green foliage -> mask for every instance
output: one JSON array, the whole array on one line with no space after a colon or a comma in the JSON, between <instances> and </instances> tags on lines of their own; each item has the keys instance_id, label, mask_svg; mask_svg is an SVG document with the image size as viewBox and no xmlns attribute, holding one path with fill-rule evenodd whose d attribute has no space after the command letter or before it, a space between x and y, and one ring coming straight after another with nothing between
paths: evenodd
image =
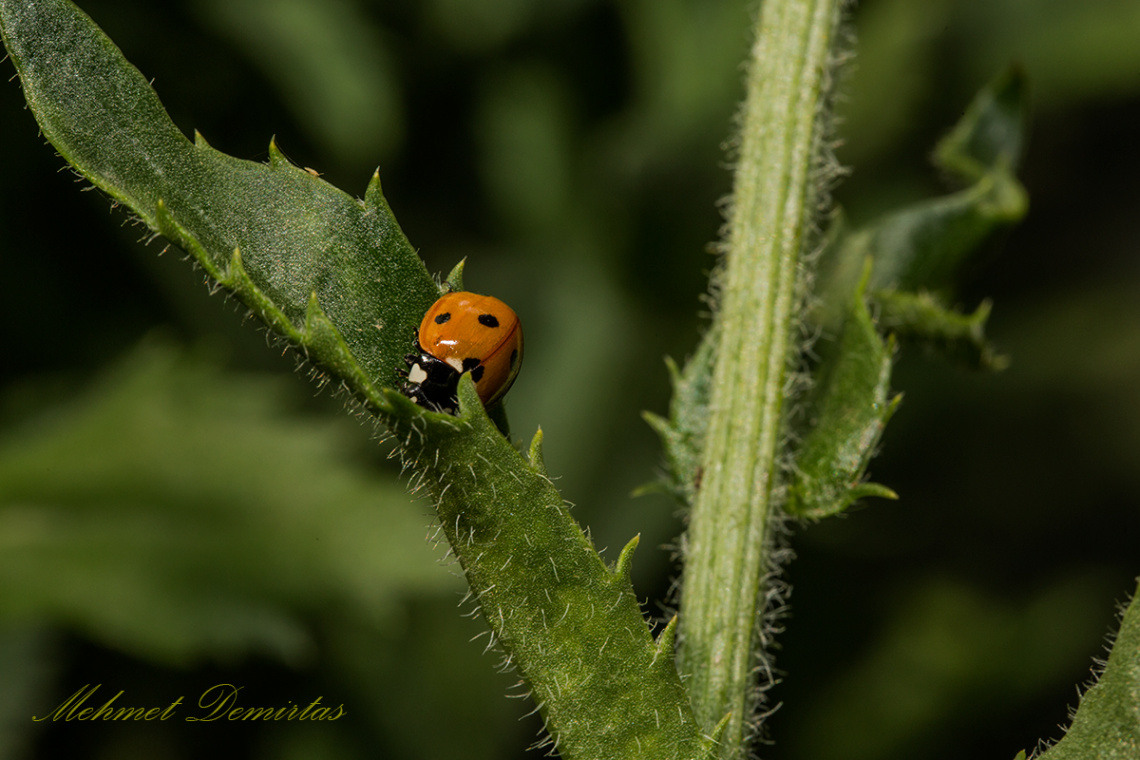
<instances>
[{"instance_id":1,"label":"green foliage","mask_svg":"<svg viewBox=\"0 0 1140 760\"><path fill-rule=\"evenodd\" d=\"M181 356L167 344L151 341L109 369L79 397L5 429L0 448L0 622L58 620L104 646L136 652L159 662L181 664L262 652L293 662L311 655L314 642L302 616L327 607L360 611L376 622L391 618L403 594L451 588L422 549L424 521L397 484L353 465L343 423L286 417L289 407L280 380L226 375L205 358ZM114 604L99 592L114 589Z\"/></svg>"},{"instance_id":2,"label":"green foliage","mask_svg":"<svg viewBox=\"0 0 1140 760\"><path fill-rule=\"evenodd\" d=\"M545 335L545 348L530 357L532 375L543 379L513 393L512 413L532 416L542 406L554 468L601 546L642 530L643 554L672 530L667 510L612 500L650 457L600 423L622 419L616 403L656 404L652 368L663 351L681 352L692 322L675 316L701 266L691 254L714 233L712 200L724 186L709 179L736 95L748 13L736 1L702 3L698 13L688 1L524 4L516 1L436 0L402 12L407 19L349 2L191 4L197 16L253 61L318 144L353 170L384 154L386 183L400 187L401 218L443 270L476 247L481 270L530 301L528 328ZM26 503L10 506L0 486L0 515L17 515L10 535L39 540L10 554L66 585L90 590L89 599L64 598L59 588L16 590L10 602L47 624L158 662L200 661L264 651L293 663L315 649L307 621L326 617L321 651L357 680L353 707L386 724L384 755L501 757L475 735L487 724L466 712L481 701L465 691L464 668L486 667L441 633L455 613L447 606L413 623L393 614L400 594L429 594L447 577L429 566L415 565L423 529L390 483L352 465L324 426L294 419L273 385L212 375L198 360L147 349L105 374L75 402L49 392L6 397L6 409L25 407L33 395L45 413L2 434L0 472L15 476ZM1106 310L1104 292L1088 286L1079 302L1050 300L1021 318L1011 337L1008 321L999 343L1017 358L995 389L935 373L931 392L907 376L908 411L893 423L887 452L923 451L902 468L922 471L922 461L944 463L936 493L917 499L907 478L907 519L895 536L874 522L892 509L868 510L839 525L848 530L841 539L830 522L802 536L804 546L828 545L841 557L841 599L798 606L796 628L830 610L821 656L792 668L794 687L829 660L844 659L839 681L788 704L783 747L815 758L928 754L931 731L969 741L954 719L968 713L980 731L1059 680L1070 682L1062 664L1089 647L1073 638L1074 616L1091 620L1091 589L1003 613L1005 601L919 579L896 607L915 615L891 615L887 603L880 638L852 655L843 610L866 599L856 574L860 559L885 554L936 562L942 546L999 537L1010 567L1104 561L1104 546L1082 560L1080 530L1087 522L1102 525L1097 499L1134 480L1133 300L1125 286ZM483 540L494 562L461 553L459 560L484 579L477 605L507 615L527 587L516 575L494 573L496 563L521 561L535 581L531 589L581 600L607 594L627 597L632 542L612 569L584 549L581 532L540 480L546 471L540 430L523 465L470 403L465 421L435 420L380 390L391 385L422 305L437 292L388 214L375 177L362 204L299 171L271 146L269 166L231 160L201 142L190 148L159 110L120 109L155 116L157 153L144 171L88 177L112 196L139 205L137 217L190 251L214 279L389 419L411 445L410 462L424 493L444 487L435 440L458 436L452 424L479 430L470 449L455 442L452 461L471 460L464 488L480 516L503 491L486 469L524 481L515 490L550 495L549 521L532 522L551 544L561 540L575 551L554 555L549 573L527 554ZM831 236L849 250L837 300L819 298L808 331L822 336L809 392L791 423L815 421L787 434L797 453L781 462L813 476L793 503L815 505L809 517L839 510L874 486L861 482L885 416L895 337L919 342L971 366L1002 365L985 335L988 300L971 312L955 305L952 281L977 242L1024 211L1024 196L1012 175L1021 146L1002 154L986 147L1010 144L1020 84L999 89L964 141L935 157L946 173L969 184L963 191L861 226L853 234L833 226ZM1134 90L1136 16L1109 0L1063 8L1049 2L915 4L893 0L859 9L859 76L844 130L856 157L888 146L907 151L905 135L922 134L919 114L944 119L963 91L1007 58L1013 44L1053 109L1065 101ZM62 364L107 353L123 324L37 274L23 251L48 253L50 234L58 224L24 223L14 199L40 197L21 167L34 150L12 151L7 205L16 221L0 218L10 283L17 373L26 357L49 354ZM669 422L649 416L665 441L671 491L690 503L703 482L702 452L718 328L712 328L683 371L671 366L675 390ZM47 699L53 641L45 629L21 627L0 633L0 756L26 730L25 705ZM267 757L352 757L353 743L331 732L274 731ZM567 67L550 31L576 45L601 19L606 35L621 35L627 60L594 55ZM583 673L572 648L531 652L523 670L543 671L562 687ZM368 277L391 265L417 293L407 308L378 306ZM882 257L863 280L868 256L903 239L954 248L921 264ZM119 28L141 28L178 58L180 37L151 23L152 13L124 6ZM1075 159L1095 140L1048 166L1058 185L1115 193L1111 182L1070 183ZM1060 504L1081 503L1063 550L1043 551ZM186 198L229 222L216 237L240 233L247 221L258 229L242 242L207 243L216 219L185 214ZM630 657L670 651L672 628L655 643L637 630ZM86 137L66 149L98 149L108 121L73 124ZM522 636L524 647L541 641L545 625L498 626L494 637ZM855 159L856 180L894 183L898 166L886 170ZM1112 734L1098 718L1054 751L1078 752L1089 736ZM401 135L431 148L392 165L386 159ZM183 66L201 81L217 81L225 46L205 65ZM883 188L859 187L849 208L877 207ZM1019 440L977 420L1015 420L1029 435ZM447 102L428 128L411 113L434 99ZM525 504L511 495L516 536L531 528ZM365 625L327 617L355 608L393 638ZM979 431L974 441L936 412L944 407ZM82 424L84 446L44 443ZM82 256L95 259L98 222L86 226ZM586 714L580 703L549 707L572 724ZM128 590L134 619L115 615L115 594ZM386 316L396 328L376 342L363 335ZM626 695L623 672L592 693ZM161 638L171 621L202 615L172 639ZM494 514L473 531L478 543L498 525ZM232 190L258 202L226 211ZM433 79L448 79L446 97L426 96ZM797 568L798 596L810 586L811 567ZM171 66L155 72L171 104ZM996 578L991 566L969 554L968 568ZM72 104L106 113L116 98ZM149 586L133 578L135 568L155 564ZM581 587L565 582L563 568L583 569ZM24 434L43 462L20 458ZM145 471L146 503L128 486ZM1106 236L1098 222L1085 226L1078 239ZM1130 704L1119 697L1090 701L1097 709ZM53 340L53 317L66 324L66 340ZM41 203L53 221L75 214ZM446 164L441 181L413 182ZM245 94L243 117L264 104ZM444 504L457 519L467 515L467 504ZM969 527L952 535L946 524L956 516ZM398 687L390 676L401 669L415 672ZM10 585L24 577L1 559ZM402 62L394 68L388 57L398 39ZM236 134L203 129L232 146ZM634 622L628 602L613 619ZM579 627L580 618L559 619L558 627ZM1118 643L1112 661L1129 669ZM464 121L468 105L478 114L473 127ZM131 158L122 148L104 166ZM142 184L132 201L116 194ZM325 481L347 475L351 489ZM83 266L61 267L82 281ZM126 287L133 284L127 267L119 272ZM119 84L131 77L103 77Z\"/></svg>"},{"instance_id":3,"label":"green foliage","mask_svg":"<svg viewBox=\"0 0 1140 760\"><path fill-rule=\"evenodd\" d=\"M524 458L500 433L482 407L470 376L463 376L459 388L460 411L457 418L433 414L414 416L412 402L392 391L387 400L398 411L393 432L404 439L404 457L417 472L415 486L433 488L438 494L437 510L443 530L465 570L476 604L512 663L526 679L551 732L550 740L564 757L707 757L711 741L703 737L673 663L674 622L654 642L647 629L630 578L632 556L639 539L631 540L612 568L605 565L563 502L542 466L540 431L531 443L529 458ZM479 469L471 466L470 450L478 451Z\"/></svg>"},{"instance_id":4,"label":"green foliage","mask_svg":"<svg viewBox=\"0 0 1140 760\"><path fill-rule=\"evenodd\" d=\"M790 493L785 508L792 515L817 519L842 511L859 498L870 496L897 498L891 490L882 485L860 482L884 427L897 407L901 397L888 398L891 366L894 352L894 339L884 342L876 329L864 300L865 280L856 291L839 339L824 346L829 353L822 358L820 370L805 404L807 431L798 446ZM871 273L869 261L865 273Z\"/></svg>"},{"instance_id":5,"label":"green foliage","mask_svg":"<svg viewBox=\"0 0 1140 760\"><path fill-rule=\"evenodd\" d=\"M414 471L414 489L426 488L435 499L443 529L466 574L478 606L508 657L530 683L553 742L566 757L603 758L617 750L627 757L705 757L712 745L694 718L673 662L673 625L654 643L629 580L634 539L613 570L607 568L540 467L537 442L528 463L503 436L505 416L492 423L467 376L461 381L459 417L426 412L393 389L413 327L439 292L393 220L375 175L361 204L287 162L271 143L269 166L232 159L209 148L201 138L191 145L178 133L147 83L93 23L71 3L59 0L36 4L0 3L0 26L34 113L59 151L98 186L136 211L149 226L190 251L209 274L316 362L344 380L352 392L380 414L400 442L403 464ZM279 649L289 644L287 628L272 635ZM462 264L447 279L452 286L462 281ZM83 127L99 122L106 130L94 135ZM248 628L263 620L254 608Z\"/></svg>"},{"instance_id":6,"label":"green foliage","mask_svg":"<svg viewBox=\"0 0 1140 760\"><path fill-rule=\"evenodd\" d=\"M311 360L334 371L358 397L379 405L378 387L393 386L419 318L438 295L438 289L399 228L381 192L378 174L373 177L362 203L291 163L271 144L269 165L236 159L214 150L200 137L192 144L174 126L149 84L88 17L69 3L5 3L0 8L0 29L29 104L48 140L91 182L128 207L148 225L191 253L213 279L232 291L264 321L298 345Z\"/></svg>"},{"instance_id":7,"label":"green foliage","mask_svg":"<svg viewBox=\"0 0 1140 760\"><path fill-rule=\"evenodd\" d=\"M5 424L0 443L0 672L0 751L4 757L24 757L12 748L30 745L32 728L59 729L28 720L74 691L65 642L73 636L120 655L103 686L126 690L125 699L186 696L186 715L218 666L253 699L285 702L313 690L346 705L352 720L326 724L316 733L281 722L258 729L273 744L305 746L309 757L366 757L350 737L366 725L391 742L405 727L417 737L407 756L498 757L523 737L479 732L490 720L510 726L519 716L501 696L504 684L466 642L479 629L454 630L455 602L462 585L440 567L424 538L434 530L425 504L415 504L391 474L372 464L374 444L355 421L302 412L304 395L283 376L222 370L214 351L184 351L154 337L108 365L79 395L67 396L51 381L8 390L0 404L5 410L39 408ZM445 711L455 732L438 732L436 711L408 710L409 692ZM121 670L125 662L150 662L157 684ZM241 668L275 662L285 665L246 681ZM81 668L98 674L97 649L88 645ZM171 721L171 731L188 730L183 742L201 736L196 725ZM431 668L445 670L451 691L439 693Z\"/></svg>"},{"instance_id":8,"label":"green foliage","mask_svg":"<svg viewBox=\"0 0 1140 760\"><path fill-rule=\"evenodd\" d=\"M860 482L885 426L899 401L887 399L893 352L893 338L884 344L878 331L915 340L982 367L997 368L1003 363L984 339L984 325L990 309L985 303L968 317L944 305L957 273L993 231L1021 219L1027 208L1025 193L1011 171L1022 150L1026 106L1024 77L1011 69L980 92L953 130L939 143L934 155L941 169L976 183L966 190L891 213L862 229L848 232L838 220L823 255L813 320L825 337L815 348L821 355L802 421L795 420L802 443L797 444L787 511L795 516L818 518L839 512L863 496L895 497L889 488ZM869 298L879 315L876 328L865 301Z\"/></svg>"},{"instance_id":9,"label":"green foliage","mask_svg":"<svg viewBox=\"0 0 1140 760\"><path fill-rule=\"evenodd\" d=\"M956 273L995 230L1020 220L1026 209L1025 193L1010 171L1021 154L1026 110L1024 77L1016 68L1001 75L975 98L959 123L935 148L939 168L976 184L969 189L938 199L919 203L855 231L847 231L840 216L836 218L820 264L812 320L825 337L814 348L821 356L813 370L812 389L794 426L797 439L787 512L815 519L839 512L866 495L893 498L891 489L861 481L885 425L900 399L888 400L894 346L879 336L880 331L917 341L978 367L999 368L1005 363L986 342L983 329L991 308L985 303L966 316L944 305ZM667 490L688 505L696 494L714 355L714 340L707 336L682 373L670 365L674 389L669 421L652 414L645 417L662 438L669 465ZM873 321L866 302L869 297L879 317Z\"/></svg>"},{"instance_id":10,"label":"green foliage","mask_svg":"<svg viewBox=\"0 0 1140 760\"><path fill-rule=\"evenodd\" d=\"M781 502L782 422L789 409L789 360L801 351L795 328L801 318L798 295L802 294L822 191L830 176L826 147L833 90L840 53L843 3L838 0L783 0L763 4L758 14L743 103L731 205L723 246L725 257L715 281L715 355L710 376L706 428L701 449L702 476L689 515L685 547L685 580L679 601L684 637L678 665L686 675L696 714L707 729L725 723L718 758L745 758L760 715L760 692L772 678L766 654L766 604L780 594L770 586L775 559L772 529Z\"/></svg>"},{"instance_id":11,"label":"green foliage","mask_svg":"<svg viewBox=\"0 0 1140 760\"><path fill-rule=\"evenodd\" d=\"M400 99L389 42L370 25L363 7L345 0L256 0L237 3L220 0L205 0L192 6L198 17L240 48L266 76L308 134L327 145L338 160L370 162L377 155L389 154L402 137ZM281 50L288 50L290 54L281 58Z\"/></svg>"},{"instance_id":12,"label":"green foliage","mask_svg":"<svg viewBox=\"0 0 1140 760\"><path fill-rule=\"evenodd\" d=\"M959 72L951 89L959 93L964 83L980 81L1014 57L1033 77L1035 107L1042 115L1135 93L1136 81L1131 75L1140 61L1140 53L1131 42L1140 32L1140 15L1135 6L1115 0L1091 0L1079 4L1049 0L1019 0L999 3L952 0L930 0L918 6L906 0L885 0L863 10L859 18L859 72L855 75L845 113L845 133L850 139L854 164L862 167L912 136L914 127L946 93L946 80L941 76L949 67Z\"/></svg>"},{"instance_id":13,"label":"green foliage","mask_svg":"<svg viewBox=\"0 0 1140 760\"><path fill-rule=\"evenodd\" d=\"M1007 367L1006 357L996 353L985 337L985 326L992 308L991 302L985 300L969 315L946 309L935 294L925 291L916 293L894 290L876 292L875 303L879 310L878 323L884 330L921 343L951 359L967 366L998 370Z\"/></svg>"},{"instance_id":14,"label":"green foliage","mask_svg":"<svg viewBox=\"0 0 1140 760\"><path fill-rule=\"evenodd\" d=\"M1040 760L1127 760L1140 754L1140 593L1136 593L1125 611L1109 657L1095 684L1084 693L1065 736L1059 743L1040 755Z\"/></svg>"},{"instance_id":15,"label":"green foliage","mask_svg":"<svg viewBox=\"0 0 1140 760\"><path fill-rule=\"evenodd\" d=\"M660 436L668 464L667 479L644 487L642 493L660 487L683 504L691 505L699 487L704 440L707 423L709 393L716 343L715 327L705 333L693 357L687 362L682 372L671 358L666 361L673 390L670 406L670 415L668 419L649 412L643 412L643 418Z\"/></svg>"},{"instance_id":16,"label":"green foliage","mask_svg":"<svg viewBox=\"0 0 1140 760\"><path fill-rule=\"evenodd\" d=\"M959 180L974 183L963 190L890 213L860 229L848 232L839 221L821 260L814 321L825 330L833 330L843 321L844 307L862 274L864 262L868 256L874 261L866 291L875 300L881 292L889 295L929 293L926 307L908 323L902 315L905 309L894 309L896 329L912 331L916 337L941 340L960 334L960 318L944 302L952 294L956 277L982 243L996 231L1021 220L1027 209L1027 197L1013 173L1021 154L1027 107L1024 75L1016 68L1002 74L976 96L959 122L937 146L933 156L938 167ZM979 357L988 354L979 348Z\"/></svg>"}]
</instances>

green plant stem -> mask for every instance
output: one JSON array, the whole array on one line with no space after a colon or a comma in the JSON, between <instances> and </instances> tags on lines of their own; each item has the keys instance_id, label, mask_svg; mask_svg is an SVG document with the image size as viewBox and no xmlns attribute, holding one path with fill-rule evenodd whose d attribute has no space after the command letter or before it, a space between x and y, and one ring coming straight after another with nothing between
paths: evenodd
<instances>
[{"instance_id":1,"label":"green plant stem","mask_svg":"<svg viewBox=\"0 0 1140 760\"><path fill-rule=\"evenodd\" d=\"M793 353L798 350L791 341L798 315L797 293L805 246L819 204L818 193L823 124L821 114L831 71L842 0L765 0L759 13L743 113L726 260L721 274L718 319L720 333L711 396L701 484L690 518L681 606L683 633L682 666L698 718L709 729L730 714L721 739L721 757L743 756L756 703L756 675L762 628L757 622L765 596L764 581L770 565L770 524L778 482L780 432Z\"/></svg>"}]
</instances>

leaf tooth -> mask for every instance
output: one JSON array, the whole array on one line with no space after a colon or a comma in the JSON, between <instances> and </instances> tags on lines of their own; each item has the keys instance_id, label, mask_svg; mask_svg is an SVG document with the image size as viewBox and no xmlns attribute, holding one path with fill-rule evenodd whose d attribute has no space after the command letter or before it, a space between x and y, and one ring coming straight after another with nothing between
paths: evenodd
<instances>
[{"instance_id":1,"label":"leaf tooth","mask_svg":"<svg viewBox=\"0 0 1140 760\"><path fill-rule=\"evenodd\" d=\"M217 278L219 283L241 295L252 295L255 287L244 266L240 247L235 247L223 274Z\"/></svg>"},{"instance_id":2,"label":"leaf tooth","mask_svg":"<svg viewBox=\"0 0 1140 760\"><path fill-rule=\"evenodd\" d=\"M355 368L355 361L344 344L341 334L320 304L317 293L314 289L310 294L306 307L302 336L306 348L311 347L316 348L323 357L323 361L330 363L347 377Z\"/></svg>"},{"instance_id":3,"label":"leaf tooth","mask_svg":"<svg viewBox=\"0 0 1140 760\"><path fill-rule=\"evenodd\" d=\"M156 203L154 224L159 233L191 254L206 271L210 278L219 282L223 282L223 274L201 245L174 217L164 199L159 198Z\"/></svg>"},{"instance_id":4,"label":"leaf tooth","mask_svg":"<svg viewBox=\"0 0 1140 760\"><path fill-rule=\"evenodd\" d=\"M676 361L670 356L665 356L664 360L670 379L672 388L675 394L683 381L682 373L680 368Z\"/></svg>"},{"instance_id":5,"label":"leaf tooth","mask_svg":"<svg viewBox=\"0 0 1140 760\"><path fill-rule=\"evenodd\" d=\"M644 421L663 439L669 439L669 436L675 432L674 428L670 421L662 416L650 411L642 411L641 415Z\"/></svg>"},{"instance_id":6,"label":"leaf tooth","mask_svg":"<svg viewBox=\"0 0 1140 760\"><path fill-rule=\"evenodd\" d=\"M312 291L308 300L304 322L298 341L305 351L306 355L311 351L317 361L335 370L338 374L347 379L367 398L370 403L383 410L388 410L390 406L374 384L365 374L346 344L339 330L321 306L316 291Z\"/></svg>"},{"instance_id":7,"label":"leaf tooth","mask_svg":"<svg viewBox=\"0 0 1140 760\"><path fill-rule=\"evenodd\" d=\"M655 493L661 493L682 501L685 500L678 473L671 467L669 473L651 481L639 485L632 491L631 496L638 497ZM680 434L669 419L650 411L641 411L642 418L660 438L661 442L667 453L672 452L679 443Z\"/></svg>"},{"instance_id":8,"label":"leaf tooth","mask_svg":"<svg viewBox=\"0 0 1140 760\"><path fill-rule=\"evenodd\" d=\"M465 257L456 264L448 275L445 282L448 290L452 292L464 290L463 279L466 257Z\"/></svg>"},{"instance_id":9,"label":"leaf tooth","mask_svg":"<svg viewBox=\"0 0 1140 760\"><path fill-rule=\"evenodd\" d=\"M320 305L318 296L315 290L310 292L309 298L307 302L304 329L306 338L311 339L316 336L317 332L324 328L326 322L331 326L327 316Z\"/></svg>"},{"instance_id":10,"label":"leaf tooth","mask_svg":"<svg viewBox=\"0 0 1140 760\"><path fill-rule=\"evenodd\" d=\"M620 580L624 580L627 584L632 585L631 575L632 569L632 561L633 555L639 544L640 540L640 534L637 534L628 542L622 550L616 563L613 572L613 578Z\"/></svg>"},{"instance_id":11,"label":"leaf tooth","mask_svg":"<svg viewBox=\"0 0 1140 760\"><path fill-rule=\"evenodd\" d=\"M850 489L847 498L850 503L866 497L874 497L892 500L898 500L899 496L894 490L884 485L870 482L858 484Z\"/></svg>"},{"instance_id":12,"label":"leaf tooth","mask_svg":"<svg viewBox=\"0 0 1140 760\"><path fill-rule=\"evenodd\" d=\"M381 410L389 414L398 414L407 418L427 412L424 408L416 404L404 394L394 388L380 387L379 393L384 401L380 406Z\"/></svg>"},{"instance_id":13,"label":"leaf tooth","mask_svg":"<svg viewBox=\"0 0 1140 760\"><path fill-rule=\"evenodd\" d=\"M683 501L684 496L679 489L669 481L663 478L658 479L645 482L633 488L630 493L630 498L638 498L650 495L658 494Z\"/></svg>"},{"instance_id":14,"label":"leaf tooth","mask_svg":"<svg viewBox=\"0 0 1140 760\"><path fill-rule=\"evenodd\" d=\"M195 147L202 149L213 148L196 128L194 131L194 141Z\"/></svg>"},{"instance_id":15,"label":"leaf tooth","mask_svg":"<svg viewBox=\"0 0 1140 760\"><path fill-rule=\"evenodd\" d=\"M386 208L387 204L382 191L382 185L379 172L379 168L377 168L370 179L365 192L364 203L367 208L382 209Z\"/></svg>"},{"instance_id":16,"label":"leaf tooth","mask_svg":"<svg viewBox=\"0 0 1140 760\"><path fill-rule=\"evenodd\" d=\"M726 729L733 714L731 710L721 718L709 736L704 737L707 741L706 748L714 747L720 743L720 740Z\"/></svg>"},{"instance_id":17,"label":"leaf tooth","mask_svg":"<svg viewBox=\"0 0 1140 760\"><path fill-rule=\"evenodd\" d=\"M545 474L546 470L544 461L542 445L543 441L543 432L540 426L538 427L531 441L528 452L528 459L531 467L540 473Z\"/></svg>"},{"instance_id":18,"label":"leaf tooth","mask_svg":"<svg viewBox=\"0 0 1140 760\"><path fill-rule=\"evenodd\" d=\"M478 415L488 416L476 389L474 381L471 377L471 373L465 372L460 377L457 390L457 397L459 404L459 412L458 416L462 419L468 420Z\"/></svg>"},{"instance_id":19,"label":"leaf tooth","mask_svg":"<svg viewBox=\"0 0 1140 760\"><path fill-rule=\"evenodd\" d=\"M164 199L160 197L157 199L155 213L155 225L158 231L163 235L174 242L178 242L182 229L174 219Z\"/></svg>"},{"instance_id":20,"label":"leaf tooth","mask_svg":"<svg viewBox=\"0 0 1140 760\"><path fill-rule=\"evenodd\" d=\"M904 397L905 393L899 392L891 398L888 403L888 407L883 417L882 424L887 424L896 412ZM894 340L892 335L888 341L888 347L893 353L894 347Z\"/></svg>"},{"instance_id":21,"label":"leaf tooth","mask_svg":"<svg viewBox=\"0 0 1140 760\"><path fill-rule=\"evenodd\" d=\"M235 247L224 271L219 272L215 278L220 284L234 293L263 321L294 343L303 347L306 335L294 325L280 308L265 295L251 278L245 268L240 247Z\"/></svg>"},{"instance_id":22,"label":"leaf tooth","mask_svg":"<svg viewBox=\"0 0 1140 760\"><path fill-rule=\"evenodd\" d=\"M280 150L277 146L275 136L271 138L269 145L269 152L270 166L275 168L285 166L290 166L291 163Z\"/></svg>"},{"instance_id":23,"label":"leaf tooth","mask_svg":"<svg viewBox=\"0 0 1140 760\"><path fill-rule=\"evenodd\" d=\"M676 633L678 626L679 619L678 615L674 614L657 638L656 645L656 652L654 656L654 663L665 662L671 666L675 653Z\"/></svg>"}]
</instances>

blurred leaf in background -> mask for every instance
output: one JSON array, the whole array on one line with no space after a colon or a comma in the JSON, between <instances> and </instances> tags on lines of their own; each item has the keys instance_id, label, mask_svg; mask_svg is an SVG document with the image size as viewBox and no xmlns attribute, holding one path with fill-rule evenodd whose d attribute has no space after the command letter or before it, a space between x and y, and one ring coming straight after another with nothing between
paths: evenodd
<instances>
[{"instance_id":1,"label":"blurred leaf in background","mask_svg":"<svg viewBox=\"0 0 1140 760\"><path fill-rule=\"evenodd\" d=\"M233 42L274 86L277 94L309 136L331 153L338 162L348 165L365 165L389 158L401 141L403 125L402 103L391 52L380 27L372 22L359 4L348 0L246 0L239 2L204 0L193 7L205 24Z\"/></svg>"},{"instance_id":2,"label":"blurred leaf in background","mask_svg":"<svg viewBox=\"0 0 1140 760\"><path fill-rule=\"evenodd\" d=\"M294 391L272 376L224 372L206 351L187 352L153 338L102 373L80 396L61 402L58 388L19 384L4 397L5 432L0 440L0 622L14 667L7 672L4 703L24 721L9 724L3 744L18 746L19 733L33 728L29 716L51 712L50 691L41 683L50 654L63 658L57 642L32 635L56 627L108 649L172 669L262 659L302 671L324 661L325 702L350 704L365 726L380 724L393 706L378 700L364 678L390 679L417 656L377 657L419 617L409 604L428 612L432 601L459 598L461 581L438 566L424 536L435 532L425 505L413 503L393 476L376 473L361 456L359 427L350 420L297 415ZM302 702L290 689L261 694L263 699ZM422 657L438 657L429 635L421 637ZM184 695L189 709L196 696L168 691L164 704ZM64 680L60 700L82 684ZM112 682L106 688L129 692L131 685ZM57 658L53 670L66 674Z\"/></svg>"},{"instance_id":3,"label":"blurred leaf in background","mask_svg":"<svg viewBox=\"0 0 1140 760\"><path fill-rule=\"evenodd\" d=\"M449 572L432 564L425 507L408 502L392 471L372 466L368 428L309 416L343 412L324 396L295 403L305 378L264 379L293 369L173 251L163 255L95 193L82 193L41 140L13 82L0 100L6 181L0 187L0 259L10 284L0 310L9 338L0 371L4 392L1 578L18 590L0 597L9 624L1 644L0 732L11 757L51 757L83 745L107 757L180 756L191 739L219 757L520 757L538 723L515 720L532 707L501 696L514 679L493 673L494 655L480 657L482 624L460 617ZM907 392L870 473L901 495L805 530L794 539L792 612L777 663L786 673L767 757L911 757L1010 756L1057 732L1140 565L1140 433L1137 193L1140 11L1129 0L1009 0L915 3L866 0L852 12L859 47L842 113L840 157L854 172L836 191L853 224L936 191L926 153L976 89L1015 59L1024 66L1036 106L1024 171L1032 211L959 286L963 309L994 299L988 334L1012 365L1000 375L973 376L906 353L894 384ZM264 161L271 134L289 157L358 196L377 164L397 218L434 272L468 256L467 284L511 302L527 325L527 366L510 396L517 434L544 426L546 463L601 547L643 534L634 583L655 610L676 571L660 546L681 530L667 498L625 496L650 477L662 454L639 411L667 409L666 354L681 358L695 349L720 200L731 186L725 151L740 90L750 8L736 0L434 0L242 1L81 0L86 9L154 84L179 126L240 157ZM84 682L103 679L140 697L199 692L207 681L245 682L265 700L319 692L351 708L344 725L214 734L87 733L29 726L27 701L64 697ZM189 346L207 340L227 356L226 371L202 352L139 342L158 325ZM874 718L891 731L859 736L843 728Z\"/></svg>"},{"instance_id":4,"label":"blurred leaf in background","mask_svg":"<svg viewBox=\"0 0 1140 760\"><path fill-rule=\"evenodd\" d=\"M80 396L5 427L0 459L0 617L10 622L62 620L98 643L164 663L183 664L208 657L223 660L258 650L288 662L311 657L313 644L297 614L346 607L378 624L398 614L400 597L456 587L456 581L438 570L421 543L429 521L424 507L412 505L400 484L353 465L352 439L337 420L292 419L280 379L225 374L208 360L150 341L104 373ZM28 404L9 395L6 408Z\"/></svg>"},{"instance_id":5,"label":"blurred leaf in background","mask_svg":"<svg viewBox=\"0 0 1140 760\"><path fill-rule=\"evenodd\" d=\"M780 663L790 675L783 687L784 714L774 722L774 758L860 757L865 758L1008 756L1058 736L1108 632L1115 627L1114 607L1130 593L1140 566L1139 388L1140 335L1140 244L1131 220L1140 197L1129 177L1140 168L1140 152L1128 135L1140 112L1140 80L1134 74L1139 17L1133 4L1114 2L911 3L877 0L861 4L855 16L859 45L845 105L840 156L855 172L836 194L857 221L925 190L922 135L937 135L938 119L955 118L956 97L1015 59L1028 74L1034 110L1023 178L1031 200L1027 220L994 245L960 290L966 309L992 297L995 305L987 333L1012 364L998 375L974 375L906 355L893 380L907 395L872 466L872 477L900 493L899 503L870 505L843 521L811 527L795 539L793 614Z\"/></svg>"}]
</instances>

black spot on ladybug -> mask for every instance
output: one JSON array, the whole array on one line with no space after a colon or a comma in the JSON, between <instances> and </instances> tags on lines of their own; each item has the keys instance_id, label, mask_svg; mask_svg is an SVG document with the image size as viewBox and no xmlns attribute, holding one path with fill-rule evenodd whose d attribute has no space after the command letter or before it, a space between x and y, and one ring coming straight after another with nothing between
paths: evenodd
<instances>
[{"instance_id":1,"label":"black spot on ladybug","mask_svg":"<svg viewBox=\"0 0 1140 760\"><path fill-rule=\"evenodd\" d=\"M485 370L485 366L479 365L470 372L473 381L477 383L482 379Z\"/></svg>"},{"instance_id":2,"label":"black spot on ladybug","mask_svg":"<svg viewBox=\"0 0 1140 760\"><path fill-rule=\"evenodd\" d=\"M467 372L479 367L481 363L478 358L470 357L464 359L462 362L462 371Z\"/></svg>"},{"instance_id":3,"label":"black spot on ladybug","mask_svg":"<svg viewBox=\"0 0 1140 760\"><path fill-rule=\"evenodd\" d=\"M495 328L499 327L499 321L493 314L482 314L478 316L478 322L483 325L490 328Z\"/></svg>"},{"instance_id":4,"label":"black spot on ladybug","mask_svg":"<svg viewBox=\"0 0 1140 760\"><path fill-rule=\"evenodd\" d=\"M433 321L437 324L443 324L449 321L452 315L448 312L437 314Z\"/></svg>"}]
</instances>

